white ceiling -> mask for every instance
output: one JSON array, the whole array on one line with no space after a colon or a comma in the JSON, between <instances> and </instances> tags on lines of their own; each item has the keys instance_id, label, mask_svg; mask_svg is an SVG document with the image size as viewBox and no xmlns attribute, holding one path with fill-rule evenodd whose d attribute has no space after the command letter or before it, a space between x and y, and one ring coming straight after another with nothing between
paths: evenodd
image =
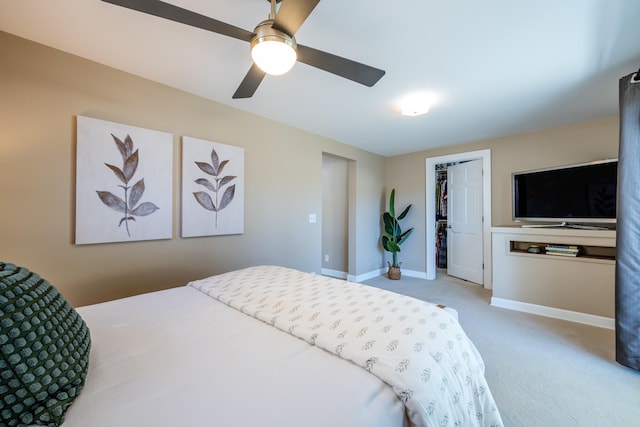
<instances>
[{"instance_id":1,"label":"white ceiling","mask_svg":"<svg viewBox=\"0 0 640 427\"><path fill-rule=\"evenodd\" d=\"M299 43L386 70L386 74L372 89L298 62L286 76L266 76L253 98L233 100L232 95L251 65L248 43L94 0L0 0L0 30L4 31L234 107L382 155L388 156L541 129L618 114L618 79L640 68L640 1L636 0L394 0L322 0L295 35ZM269 3L264 0L170 0L169 2L250 31L269 14ZM413 92L427 92L436 99L429 113L415 118L399 115L399 99Z\"/></svg>"}]
</instances>

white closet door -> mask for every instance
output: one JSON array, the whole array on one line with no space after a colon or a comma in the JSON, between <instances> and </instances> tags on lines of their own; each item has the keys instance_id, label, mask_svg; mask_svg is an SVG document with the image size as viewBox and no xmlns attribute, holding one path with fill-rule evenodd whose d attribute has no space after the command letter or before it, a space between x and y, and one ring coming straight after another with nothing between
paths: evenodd
<instances>
[{"instance_id":1,"label":"white closet door","mask_svg":"<svg viewBox=\"0 0 640 427\"><path fill-rule=\"evenodd\" d=\"M448 167L447 171L448 193L448 201L447 260L447 273L452 276L483 285L483 231L482 180L482 160L480 159Z\"/></svg>"}]
</instances>

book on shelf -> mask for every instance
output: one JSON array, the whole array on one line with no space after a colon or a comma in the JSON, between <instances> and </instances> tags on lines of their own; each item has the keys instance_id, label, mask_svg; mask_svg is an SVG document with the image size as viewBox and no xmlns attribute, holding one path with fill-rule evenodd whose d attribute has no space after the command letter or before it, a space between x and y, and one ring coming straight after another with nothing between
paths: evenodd
<instances>
[{"instance_id":1,"label":"book on shelf","mask_svg":"<svg viewBox=\"0 0 640 427\"><path fill-rule=\"evenodd\" d=\"M579 252L568 252L550 251L546 251L546 253L547 255L560 256L577 257L578 253Z\"/></svg>"},{"instance_id":2,"label":"book on shelf","mask_svg":"<svg viewBox=\"0 0 640 427\"><path fill-rule=\"evenodd\" d=\"M555 255L577 256L580 250L577 245L563 244L547 244L545 247L545 253Z\"/></svg>"},{"instance_id":3,"label":"book on shelf","mask_svg":"<svg viewBox=\"0 0 640 427\"><path fill-rule=\"evenodd\" d=\"M545 254L555 255L572 256L577 256L579 252L579 248L577 246L565 245L547 245L545 248Z\"/></svg>"},{"instance_id":4,"label":"book on shelf","mask_svg":"<svg viewBox=\"0 0 640 427\"><path fill-rule=\"evenodd\" d=\"M576 245L556 244L547 244L546 247L548 249L568 250L577 250L580 248Z\"/></svg>"},{"instance_id":5,"label":"book on shelf","mask_svg":"<svg viewBox=\"0 0 640 427\"><path fill-rule=\"evenodd\" d=\"M546 246L545 251L550 252L548 251L558 252L571 253L575 253L579 252L579 249L573 249L555 248L551 248L547 247Z\"/></svg>"}]
</instances>

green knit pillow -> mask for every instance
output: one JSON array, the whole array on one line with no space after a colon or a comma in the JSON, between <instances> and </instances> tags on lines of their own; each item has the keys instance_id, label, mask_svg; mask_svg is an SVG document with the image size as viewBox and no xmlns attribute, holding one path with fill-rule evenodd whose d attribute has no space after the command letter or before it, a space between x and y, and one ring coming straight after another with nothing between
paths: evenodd
<instances>
[{"instance_id":1,"label":"green knit pillow","mask_svg":"<svg viewBox=\"0 0 640 427\"><path fill-rule=\"evenodd\" d=\"M0 262L0 426L21 426L33 424L51 426L59 426L63 422L66 411L83 388L88 369L90 346L90 333L82 318L50 283L26 269L12 264Z\"/></svg>"}]
</instances>

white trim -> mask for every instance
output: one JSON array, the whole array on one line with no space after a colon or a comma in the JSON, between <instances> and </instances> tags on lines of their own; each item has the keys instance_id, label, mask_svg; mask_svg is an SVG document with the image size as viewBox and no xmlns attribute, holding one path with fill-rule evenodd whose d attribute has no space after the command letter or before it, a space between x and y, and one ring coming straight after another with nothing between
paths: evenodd
<instances>
[{"instance_id":1,"label":"white trim","mask_svg":"<svg viewBox=\"0 0 640 427\"><path fill-rule=\"evenodd\" d=\"M347 279L348 275L346 272L329 269L322 268L321 270L321 274L325 276L327 276L342 279Z\"/></svg>"},{"instance_id":2,"label":"white trim","mask_svg":"<svg viewBox=\"0 0 640 427\"><path fill-rule=\"evenodd\" d=\"M615 329L615 319L606 317L561 309L500 298L491 297L491 306L529 313L537 315L559 319L609 329Z\"/></svg>"},{"instance_id":3,"label":"white trim","mask_svg":"<svg viewBox=\"0 0 640 427\"><path fill-rule=\"evenodd\" d=\"M386 273L387 269L385 268L380 268L379 270L375 270L370 272L355 276L356 275L348 275L347 277L347 281L355 282L359 283L360 282L377 277Z\"/></svg>"},{"instance_id":4,"label":"white trim","mask_svg":"<svg viewBox=\"0 0 640 427\"><path fill-rule=\"evenodd\" d=\"M426 158L426 260L426 280L432 280L436 279L435 238L435 169L437 164L479 159L483 159L483 215L484 219L483 228L483 261L484 265L483 286L488 289L492 289L492 267L491 234L491 153L489 149L475 151L435 157Z\"/></svg>"},{"instance_id":5,"label":"white trim","mask_svg":"<svg viewBox=\"0 0 640 427\"><path fill-rule=\"evenodd\" d=\"M401 269L401 275L411 277L422 279L427 279L427 273L425 272L415 271L411 270Z\"/></svg>"},{"instance_id":6,"label":"white trim","mask_svg":"<svg viewBox=\"0 0 640 427\"><path fill-rule=\"evenodd\" d=\"M362 282L369 279L381 276L387 274L387 268L380 268L382 269L371 271L371 272L356 276L350 275L347 276L347 280L353 282ZM401 275L411 277L422 279L427 279L426 272L415 271L411 270L401 269Z\"/></svg>"}]
</instances>

